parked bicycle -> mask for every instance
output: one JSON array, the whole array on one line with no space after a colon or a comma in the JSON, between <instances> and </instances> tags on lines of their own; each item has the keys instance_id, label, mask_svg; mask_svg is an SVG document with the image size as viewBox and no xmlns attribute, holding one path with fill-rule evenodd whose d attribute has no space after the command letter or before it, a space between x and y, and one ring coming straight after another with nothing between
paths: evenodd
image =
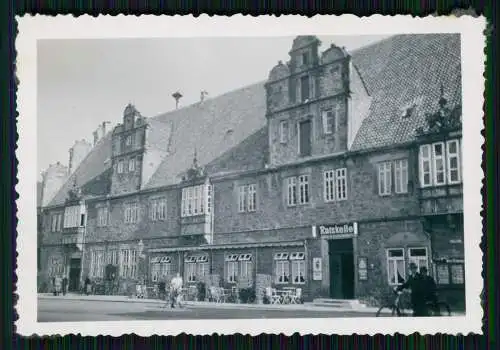
<instances>
[{"instance_id":1,"label":"parked bicycle","mask_svg":"<svg viewBox=\"0 0 500 350\"><path fill-rule=\"evenodd\" d=\"M395 296L394 299L390 302L385 303L380 307L376 313L376 318L383 314L387 313L394 317L394 316L403 317L412 315L411 305L407 302L404 302L401 298L404 294L409 292L403 291L396 291L392 290ZM430 301L426 303L427 308L429 316L451 316L451 309L448 303L442 301L436 300L438 301ZM386 309L389 312L385 312Z\"/></svg>"}]
</instances>

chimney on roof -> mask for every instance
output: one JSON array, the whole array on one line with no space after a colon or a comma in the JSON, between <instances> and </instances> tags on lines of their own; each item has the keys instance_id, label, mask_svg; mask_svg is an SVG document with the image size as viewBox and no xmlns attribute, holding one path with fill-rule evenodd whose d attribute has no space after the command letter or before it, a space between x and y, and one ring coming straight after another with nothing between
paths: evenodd
<instances>
[{"instance_id":1,"label":"chimney on roof","mask_svg":"<svg viewBox=\"0 0 500 350\"><path fill-rule=\"evenodd\" d=\"M178 109L179 105L179 100L184 96L178 91L173 94L172 93L172 97L175 99L176 103L176 109Z\"/></svg>"},{"instance_id":2,"label":"chimney on roof","mask_svg":"<svg viewBox=\"0 0 500 350\"><path fill-rule=\"evenodd\" d=\"M81 140L75 141L75 143L69 150L69 174L73 173L73 172L83 160L90 152L93 146L88 142L83 139Z\"/></svg>"},{"instance_id":3,"label":"chimney on roof","mask_svg":"<svg viewBox=\"0 0 500 350\"><path fill-rule=\"evenodd\" d=\"M108 121L103 121L97 128L93 133L93 137L94 141L93 142L93 146L95 146L106 134L106 125L111 123Z\"/></svg>"}]
</instances>

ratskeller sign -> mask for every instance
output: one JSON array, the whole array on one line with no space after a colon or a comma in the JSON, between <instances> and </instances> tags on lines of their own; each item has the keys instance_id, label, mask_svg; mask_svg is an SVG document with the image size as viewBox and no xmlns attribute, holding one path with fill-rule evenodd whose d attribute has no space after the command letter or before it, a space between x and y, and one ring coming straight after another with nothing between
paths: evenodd
<instances>
[{"instance_id":1,"label":"ratskeller sign","mask_svg":"<svg viewBox=\"0 0 500 350\"><path fill-rule=\"evenodd\" d=\"M357 235L358 231L357 222L352 222L354 223L350 223L338 225L319 225L318 228L320 235L347 235L351 234L353 235Z\"/></svg>"}]
</instances>

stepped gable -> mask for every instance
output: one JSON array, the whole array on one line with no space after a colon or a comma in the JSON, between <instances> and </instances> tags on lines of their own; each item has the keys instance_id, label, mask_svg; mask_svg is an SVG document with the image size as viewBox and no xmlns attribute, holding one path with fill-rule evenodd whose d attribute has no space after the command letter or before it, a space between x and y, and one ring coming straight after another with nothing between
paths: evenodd
<instances>
[{"instance_id":1,"label":"stepped gable","mask_svg":"<svg viewBox=\"0 0 500 350\"><path fill-rule=\"evenodd\" d=\"M364 120L352 146L352 150L360 150L381 147L408 142L414 139L416 129L425 125L425 113L437 111L442 88L450 109L461 104L461 75L460 34L423 34L421 35L397 35L352 52L352 60L359 72L369 93L373 98L369 114ZM405 111L413 107L413 111L403 118Z\"/></svg>"},{"instance_id":2,"label":"stepped gable","mask_svg":"<svg viewBox=\"0 0 500 350\"><path fill-rule=\"evenodd\" d=\"M266 99L263 81L225 94L212 99L207 99L200 103L195 104L153 118L164 123L172 123L172 132L168 154L144 188L151 188L179 183L183 174L192 164L195 151L198 163L202 167L206 165L238 145L244 140L266 125Z\"/></svg>"}]
</instances>

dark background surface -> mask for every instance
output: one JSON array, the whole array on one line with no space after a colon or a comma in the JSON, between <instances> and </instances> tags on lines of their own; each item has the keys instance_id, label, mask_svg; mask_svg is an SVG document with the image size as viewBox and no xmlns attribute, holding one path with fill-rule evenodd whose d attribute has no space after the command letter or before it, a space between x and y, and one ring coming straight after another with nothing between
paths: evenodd
<instances>
[{"instance_id":1,"label":"dark background surface","mask_svg":"<svg viewBox=\"0 0 500 350\"><path fill-rule=\"evenodd\" d=\"M25 348L105 348L112 347L203 348L313 348L386 348L403 349L424 348L471 349L498 348L498 320L500 296L497 283L500 263L497 234L500 216L498 207L499 153L495 142L498 138L498 71L495 64L497 60L496 29L497 4L495 0L485 1L345 1L328 2L284 1L277 2L263 1L239 1L235 2L201 1L102 1L6 1L0 1L1 98L0 151L1 162L0 169L0 211L2 262L0 266L2 286L0 291L2 322L0 338L6 347ZM202 13L228 15L241 13L262 14L300 14L304 15L352 13L362 17L374 14L408 14L423 16L433 13L448 14L455 8L470 8L473 13L485 15L489 19L487 55L485 103L485 153L482 163L486 173L483 190L484 200L484 234L482 244L484 255L483 277L485 281L484 299L485 315L483 331L485 335L468 335L448 336L444 335L422 336L416 334L408 336L395 335L391 336L378 335L373 337L351 336L303 336L263 335L259 337L241 336L187 336L142 338L130 335L117 338L107 337L85 338L77 336L24 338L15 335L15 248L16 194L14 189L16 176L15 143L17 138L15 121L16 115L15 97L16 87L14 72L16 23L13 15L36 14L117 14L121 13L140 14L198 14Z\"/></svg>"}]
</instances>

